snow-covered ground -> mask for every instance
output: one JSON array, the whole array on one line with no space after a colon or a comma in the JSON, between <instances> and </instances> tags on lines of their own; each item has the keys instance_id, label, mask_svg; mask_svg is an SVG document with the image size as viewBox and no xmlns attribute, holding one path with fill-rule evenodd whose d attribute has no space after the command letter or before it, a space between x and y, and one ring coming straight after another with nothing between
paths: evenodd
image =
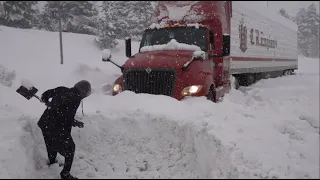
<instances>
[{"instance_id":1,"label":"snow-covered ground","mask_svg":"<svg viewBox=\"0 0 320 180\"><path fill-rule=\"evenodd\" d=\"M86 124L83 129L74 128L72 132L76 145L76 152L72 173L80 178L245 178L319 178L319 60L299 57L299 69L295 75L272 79L262 80L250 87L233 90L225 97L222 103L214 104L203 98L192 98L182 101L163 96L137 94L125 92L113 97L102 91L102 86L106 84L111 85L120 73L119 69L110 63L102 63L101 52L93 43L94 37L69 33L64 33L64 65L60 65L59 44L59 33L17 29L0 26L0 178L58 178L62 167L57 166L45 167L46 153L41 131L36 124L45 107L36 99L27 100L15 92L23 79L27 79L39 90L38 95L50 88L62 85L70 87L79 79L88 79L93 85L94 93L84 101L84 118L79 108L79 118ZM124 49L124 41L120 40L120 46L112 50L112 59L122 65L126 59ZM138 43L133 41L133 53L138 51ZM59 162L64 160L59 156Z\"/></svg>"}]
</instances>

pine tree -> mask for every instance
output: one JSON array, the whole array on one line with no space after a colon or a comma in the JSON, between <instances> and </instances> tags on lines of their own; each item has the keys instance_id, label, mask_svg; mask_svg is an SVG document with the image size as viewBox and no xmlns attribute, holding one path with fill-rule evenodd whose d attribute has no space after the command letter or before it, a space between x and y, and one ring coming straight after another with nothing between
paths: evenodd
<instances>
[{"instance_id":1,"label":"pine tree","mask_svg":"<svg viewBox=\"0 0 320 180\"><path fill-rule=\"evenodd\" d=\"M116 34L117 38L121 39L129 36L133 39L140 40L142 33L146 27L150 25L150 21L153 10L152 1L104 1L102 5L102 9L105 15L107 21L112 22L116 27Z\"/></svg>"},{"instance_id":2,"label":"pine tree","mask_svg":"<svg viewBox=\"0 0 320 180\"><path fill-rule=\"evenodd\" d=\"M288 19L290 19L290 17L287 12L286 12L284 8L281 8L279 11L280 14L284 17Z\"/></svg>"},{"instance_id":3,"label":"pine tree","mask_svg":"<svg viewBox=\"0 0 320 180\"><path fill-rule=\"evenodd\" d=\"M308 57L310 54L308 41L310 32L308 27L307 18L307 11L303 8L302 8L298 11L296 19L298 27L298 47L300 51L301 54Z\"/></svg>"},{"instance_id":4,"label":"pine tree","mask_svg":"<svg viewBox=\"0 0 320 180\"><path fill-rule=\"evenodd\" d=\"M99 27L99 33L97 39L96 37L96 41L101 49L110 48L114 48L118 43L116 39L118 37L123 33L123 29L125 29L127 25L121 18L117 18L118 12L125 9L125 6L124 6L126 2L122 1L103 1L101 7L102 12L103 16L99 19L98 23ZM120 7L119 4L123 4Z\"/></svg>"},{"instance_id":5,"label":"pine tree","mask_svg":"<svg viewBox=\"0 0 320 180\"><path fill-rule=\"evenodd\" d=\"M123 38L128 35L128 31L129 25L127 21L126 20L126 16L128 16L129 5L128 7L128 5L130 1L104 1L102 4L102 11L104 15L104 20L109 23L113 24L114 28L114 32L116 36L116 38Z\"/></svg>"},{"instance_id":6,"label":"pine tree","mask_svg":"<svg viewBox=\"0 0 320 180\"><path fill-rule=\"evenodd\" d=\"M58 31L59 29L58 25L59 9L60 7L62 30L65 32L69 32L87 34L95 35L98 33L97 26L97 19L98 11L94 5L94 2L90 1L48 1L44 8L45 8L41 19L42 25L41 27L47 30L52 31Z\"/></svg>"},{"instance_id":7,"label":"pine tree","mask_svg":"<svg viewBox=\"0 0 320 180\"><path fill-rule=\"evenodd\" d=\"M2 24L7 26L21 28L31 28L35 26L37 22L35 17L37 12L36 7L37 1L2 1L3 11L4 9L4 14L1 19Z\"/></svg>"},{"instance_id":8,"label":"pine tree","mask_svg":"<svg viewBox=\"0 0 320 180\"><path fill-rule=\"evenodd\" d=\"M0 25L3 25L4 23L4 18L5 14L4 9L3 1L0 1Z\"/></svg>"},{"instance_id":9,"label":"pine tree","mask_svg":"<svg viewBox=\"0 0 320 180\"><path fill-rule=\"evenodd\" d=\"M0 18L4 17L5 11L4 13L3 1L0 1Z\"/></svg>"},{"instance_id":10,"label":"pine tree","mask_svg":"<svg viewBox=\"0 0 320 180\"><path fill-rule=\"evenodd\" d=\"M317 13L316 7L314 3L312 3L308 8L306 21L307 23L307 27L309 31L308 42L310 46L309 45L310 55L312 57L318 57L319 53L319 16Z\"/></svg>"},{"instance_id":11,"label":"pine tree","mask_svg":"<svg viewBox=\"0 0 320 180\"><path fill-rule=\"evenodd\" d=\"M116 39L116 33L115 35L116 30L115 26L111 23L113 22L108 22L104 19L106 18L99 18L98 21L98 35L95 40L95 42L99 45L100 49L108 49L116 47L117 44L118 46L118 43Z\"/></svg>"},{"instance_id":12,"label":"pine tree","mask_svg":"<svg viewBox=\"0 0 320 180\"><path fill-rule=\"evenodd\" d=\"M129 31L133 39L140 40L143 32L144 31L146 27L150 26L150 22L152 14L154 10L152 6L151 1L131 1L132 7L130 15L128 18L129 28L132 31Z\"/></svg>"}]
</instances>

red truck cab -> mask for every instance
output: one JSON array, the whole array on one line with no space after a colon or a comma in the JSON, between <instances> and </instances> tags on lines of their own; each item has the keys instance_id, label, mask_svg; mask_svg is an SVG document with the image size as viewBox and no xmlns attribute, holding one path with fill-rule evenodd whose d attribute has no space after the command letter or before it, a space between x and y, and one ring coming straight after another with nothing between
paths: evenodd
<instances>
[{"instance_id":1,"label":"red truck cab","mask_svg":"<svg viewBox=\"0 0 320 180\"><path fill-rule=\"evenodd\" d=\"M113 89L113 96L125 90L132 91L136 93L144 93L170 96L179 100L183 99L187 96L205 96L209 99L215 102L227 92L230 90L230 32L231 2L229 1L160 1L152 19L153 24L144 31L140 45L139 52L131 56L131 40L126 38L126 56L129 58L121 68L123 74L115 81ZM172 13L175 13L172 8L185 11L180 18ZM104 61L112 61L105 58Z\"/></svg>"}]
</instances>

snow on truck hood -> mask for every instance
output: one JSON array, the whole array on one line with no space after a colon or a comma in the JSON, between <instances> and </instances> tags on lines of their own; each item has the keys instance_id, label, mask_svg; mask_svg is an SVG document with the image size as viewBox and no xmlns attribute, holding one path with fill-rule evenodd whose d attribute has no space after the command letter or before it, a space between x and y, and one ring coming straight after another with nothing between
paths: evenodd
<instances>
[{"instance_id":1,"label":"snow on truck hood","mask_svg":"<svg viewBox=\"0 0 320 180\"><path fill-rule=\"evenodd\" d=\"M181 68L186 65L189 64L193 57L199 57L204 58L205 56L205 52L201 51L178 50L159 50L157 51L148 51L139 53L127 60L125 64L124 65L125 69L132 68L145 68L149 67L158 68Z\"/></svg>"},{"instance_id":2,"label":"snow on truck hood","mask_svg":"<svg viewBox=\"0 0 320 180\"><path fill-rule=\"evenodd\" d=\"M125 68L154 67L171 67L178 68L182 67L186 65L191 61L193 57L198 57L205 58L205 52L201 50L199 46L179 43L173 38L169 43L162 45L145 46L140 49L140 53L136 54L127 61L124 66Z\"/></svg>"}]
</instances>

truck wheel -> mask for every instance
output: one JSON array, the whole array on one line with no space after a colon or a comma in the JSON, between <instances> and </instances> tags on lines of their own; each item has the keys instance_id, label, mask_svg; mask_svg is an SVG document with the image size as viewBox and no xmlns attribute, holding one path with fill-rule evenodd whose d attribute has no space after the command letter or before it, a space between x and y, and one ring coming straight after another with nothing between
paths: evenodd
<instances>
[{"instance_id":1,"label":"truck wheel","mask_svg":"<svg viewBox=\"0 0 320 180\"><path fill-rule=\"evenodd\" d=\"M215 92L213 87L210 87L207 97L207 99L211 101L216 102L216 92Z\"/></svg>"},{"instance_id":2,"label":"truck wheel","mask_svg":"<svg viewBox=\"0 0 320 180\"><path fill-rule=\"evenodd\" d=\"M287 76L292 74L291 71L292 70L285 70L283 73L284 76Z\"/></svg>"},{"instance_id":3,"label":"truck wheel","mask_svg":"<svg viewBox=\"0 0 320 180\"><path fill-rule=\"evenodd\" d=\"M255 78L253 74L246 74L243 78L244 83L243 81L244 85L243 83L244 86L248 86L252 85L255 81Z\"/></svg>"},{"instance_id":4,"label":"truck wheel","mask_svg":"<svg viewBox=\"0 0 320 180\"><path fill-rule=\"evenodd\" d=\"M238 77L235 77L233 86L235 86L233 87L237 90L240 88L239 79Z\"/></svg>"}]
</instances>

